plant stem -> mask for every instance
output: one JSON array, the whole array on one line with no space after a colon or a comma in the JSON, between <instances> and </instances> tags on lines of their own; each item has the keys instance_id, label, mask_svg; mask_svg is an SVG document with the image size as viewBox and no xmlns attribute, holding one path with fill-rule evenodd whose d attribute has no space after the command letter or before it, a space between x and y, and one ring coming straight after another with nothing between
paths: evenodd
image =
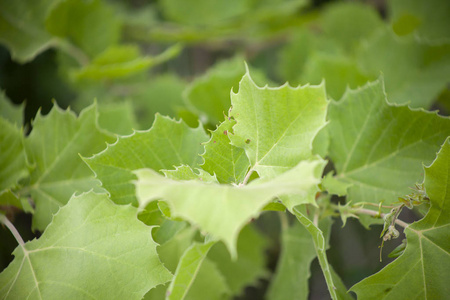
<instances>
[{"instance_id":1,"label":"plant stem","mask_svg":"<svg viewBox=\"0 0 450 300\"><path fill-rule=\"evenodd\" d=\"M25 243L17 230L12 223L8 220L6 216L2 215L0 215L0 222L2 222L11 232L19 244L19 245L23 247Z\"/></svg>"},{"instance_id":2,"label":"plant stem","mask_svg":"<svg viewBox=\"0 0 450 300\"><path fill-rule=\"evenodd\" d=\"M387 214L381 213L380 213L377 211L370 210L370 209L361 208L355 211L356 214L364 214L374 216L380 216L384 218L384 216ZM400 226L404 228L408 227L409 225L409 224L401 220L397 219L395 219L395 223Z\"/></svg>"}]
</instances>

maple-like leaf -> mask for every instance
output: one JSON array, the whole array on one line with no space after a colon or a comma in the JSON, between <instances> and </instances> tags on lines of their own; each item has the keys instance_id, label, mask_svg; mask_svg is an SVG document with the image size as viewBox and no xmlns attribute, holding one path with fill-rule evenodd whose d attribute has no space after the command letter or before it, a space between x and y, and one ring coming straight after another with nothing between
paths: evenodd
<instances>
[{"instance_id":1,"label":"maple-like leaf","mask_svg":"<svg viewBox=\"0 0 450 300\"><path fill-rule=\"evenodd\" d=\"M100 191L98 182L94 177L91 171L81 159L79 155L89 156L105 148L107 142L113 142L115 137L98 129L96 105L95 104L81 111L78 119L74 113L68 110L64 111L55 105L47 116L43 116L39 113L33 123L33 129L24 142L27 159L31 166L30 183L23 192L29 191L36 205L36 209L33 218L33 227L42 230L50 223L53 214L57 212L60 206L65 205L74 192L84 192L93 189Z\"/></svg>"},{"instance_id":2,"label":"maple-like leaf","mask_svg":"<svg viewBox=\"0 0 450 300\"><path fill-rule=\"evenodd\" d=\"M345 183L352 184L348 189L348 200L354 203L363 202L378 203L383 200L386 205L399 201L397 198L409 193L409 189L423 177L422 163L429 164L442 143L450 132L450 118L439 116L435 113L418 110L413 110L405 106L392 105L387 102L382 80L378 80L356 90L349 90L340 101L330 103L328 118L330 123L327 127L330 138L329 155L335 165L337 172L336 179Z\"/></svg>"},{"instance_id":3,"label":"maple-like leaf","mask_svg":"<svg viewBox=\"0 0 450 300\"><path fill-rule=\"evenodd\" d=\"M378 273L363 280L350 289L356 292L359 298L373 299L445 299L450 293L450 287L447 276L450 265L450 138L447 138L436 159L430 167L426 167L424 185L431 202L431 206L426 216L421 220L406 227L405 232L407 239L407 247L401 256Z\"/></svg>"},{"instance_id":4,"label":"maple-like leaf","mask_svg":"<svg viewBox=\"0 0 450 300\"><path fill-rule=\"evenodd\" d=\"M119 138L116 143L109 145L104 151L84 160L95 173L98 179L102 182L102 186L109 192L113 201L120 204L126 204L131 203L136 205L137 201L135 196L134 185L130 182L137 177L131 171L143 168L150 168L157 171L165 169L172 169L176 166L183 164L196 168L201 161L200 153L202 153L204 148L202 143L207 141L208 137L201 126L195 129L188 127L183 121L176 121L158 114L153 125L149 130L143 131L138 131L131 135Z\"/></svg>"},{"instance_id":5,"label":"maple-like leaf","mask_svg":"<svg viewBox=\"0 0 450 300\"><path fill-rule=\"evenodd\" d=\"M324 85L314 86L306 86L294 88L287 85L277 88L259 87L253 82L247 70L239 85L239 93L231 93L232 108L229 115L237 122L233 127L234 133L229 135L233 145L244 149L250 161L251 168L257 172L261 178L268 178L273 177L297 165L300 161L312 158L312 142L317 133L325 124L325 119L327 108L327 103Z\"/></svg>"},{"instance_id":6,"label":"maple-like leaf","mask_svg":"<svg viewBox=\"0 0 450 300\"><path fill-rule=\"evenodd\" d=\"M157 245L151 238L152 227L147 226L137 220L137 209L130 206L119 206L112 203L105 194L97 194L90 192L73 198L54 217L52 222L40 238L26 243L21 242L13 253L15 257L8 267L0 274L0 299L79 299L83 298L98 299L141 299L148 290L171 279L171 274L164 268L159 259L156 250Z\"/></svg>"}]
</instances>

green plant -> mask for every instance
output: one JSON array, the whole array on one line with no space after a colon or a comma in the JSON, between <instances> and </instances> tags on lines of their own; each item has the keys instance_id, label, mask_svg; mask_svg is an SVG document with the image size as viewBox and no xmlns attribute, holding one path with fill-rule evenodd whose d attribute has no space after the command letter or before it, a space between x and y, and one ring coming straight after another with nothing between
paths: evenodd
<instances>
[{"instance_id":1,"label":"green plant","mask_svg":"<svg viewBox=\"0 0 450 300\"><path fill-rule=\"evenodd\" d=\"M311 262L317 257L331 299L352 299L351 290L361 299L442 299L450 293L445 274L450 267L448 231L450 220L450 118L428 111L433 102L447 104L444 90L449 78L450 55L448 33L428 23L430 11L421 11L419 2L407 5L392 1L390 25L385 23L372 8L357 4L335 4L303 15L295 14L307 4L303 1L245 1L223 6L225 1L181 6L173 0L157 2L164 21L157 19L154 6L146 6L132 18L131 8L120 2L84 1L50 1L39 6L33 1L19 3L2 1L0 38L19 62L29 61L49 46L56 48L60 77L78 94L72 104L79 115L54 103L48 115L38 112L30 124L23 118L24 106L13 106L3 93L0 100L0 220L18 242L12 262L0 273L0 299L86 299L222 299L240 295L259 278L268 278L267 299L307 299ZM379 271L347 289L327 257L332 224L339 216L345 226L347 218L357 218L364 227L382 223L380 249L392 239L407 236L391 256L399 257ZM240 40L241 55L218 64L189 84L173 72L164 74L146 72L158 64L163 69L183 51L179 43L165 48L161 42L201 43L223 47L232 40ZM279 78L304 85L276 84L269 65L252 60L259 69L243 64L243 55L252 63L247 47L258 47L284 36L290 39L279 52ZM275 242L259 229L279 227L281 254L273 274L266 267L266 249ZM21 211L32 213L32 229L43 235L26 243L11 220ZM144 55L141 47L150 41L162 49L158 56ZM413 209L419 220L410 224L401 219L400 212ZM121 32L135 43L124 44L120 36Z\"/></svg>"}]
</instances>

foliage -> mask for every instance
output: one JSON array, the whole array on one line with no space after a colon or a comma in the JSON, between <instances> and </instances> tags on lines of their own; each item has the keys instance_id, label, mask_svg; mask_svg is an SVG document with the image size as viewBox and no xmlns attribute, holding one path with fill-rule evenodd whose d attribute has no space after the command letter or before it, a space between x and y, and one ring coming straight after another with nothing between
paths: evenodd
<instances>
[{"instance_id":1,"label":"foliage","mask_svg":"<svg viewBox=\"0 0 450 300\"><path fill-rule=\"evenodd\" d=\"M0 275L0 299L32 298L37 299L84 298L109 299L231 299L235 297L278 299L309 299L313 261L317 259L324 287L333 299L397 299L402 298L441 299L450 293L445 275L450 267L449 253L450 125L449 111L450 49L446 0L434 0L425 6L419 1L388 1L386 21L374 7L352 2L312 6L307 0L248 1L192 1L160 0L151 3L101 0L85 1L0 1L0 40L14 61L31 66L47 55L57 67L54 76L68 87L65 93L74 95L69 109L56 98L47 112L43 101L14 105L21 85L13 80L1 84L0 109L0 221L18 245ZM363 277L352 288L333 256L332 227L339 216L345 226L349 218L357 218L366 228L379 223L381 249L404 234L406 238L390 256L399 258L379 266L379 273ZM30 217L35 239L24 242L26 226L19 221L24 212ZM403 212L412 209L417 219L405 222ZM13 74L0 68L0 79ZM40 75L36 85L49 88ZM50 92L62 87L51 83ZM33 105L45 108L33 112Z\"/></svg>"}]
</instances>

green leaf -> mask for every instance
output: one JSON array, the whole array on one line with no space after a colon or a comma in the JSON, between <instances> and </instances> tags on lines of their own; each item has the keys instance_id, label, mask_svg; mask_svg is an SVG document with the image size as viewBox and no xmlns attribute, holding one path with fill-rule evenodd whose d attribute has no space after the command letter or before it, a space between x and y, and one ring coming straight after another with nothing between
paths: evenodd
<instances>
[{"instance_id":1,"label":"green leaf","mask_svg":"<svg viewBox=\"0 0 450 300\"><path fill-rule=\"evenodd\" d=\"M316 134L325 124L327 105L324 85L314 86L308 86L293 88L287 85L278 88L258 87L252 80L248 71L242 79L239 85L239 92L231 94L232 104L230 115L237 123L233 126L234 134L229 136L233 145L244 149L250 161L252 169L256 171L262 179L273 177L295 166L302 160L312 158L312 143Z\"/></svg>"},{"instance_id":2,"label":"green leaf","mask_svg":"<svg viewBox=\"0 0 450 300\"><path fill-rule=\"evenodd\" d=\"M408 299L445 299L450 292L447 275L450 265L450 241L449 237L450 219L450 138L447 138L436 159L430 167L425 167L425 176L424 185L431 202L431 206L427 215L421 220L406 227L405 232L407 239L407 247L401 256L378 273L367 278L352 287L351 290L357 293L358 298L371 299L397 299L401 298Z\"/></svg>"},{"instance_id":3,"label":"green leaf","mask_svg":"<svg viewBox=\"0 0 450 300\"><path fill-rule=\"evenodd\" d=\"M24 109L24 105L23 103L19 105L15 105L11 102L3 91L0 91L0 117L1 117L13 124L15 124L20 127L23 123Z\"/></svg>"},{"instance_id":4,"label":"green leaf","mask_svg":"<svg viewBox=\"0 0 450 300\"><path fill-rule=\"evenodd\" d=\"M193 283L194 282L202 264L211 247L215 244L214 240L203 244L198 243L194 243L186 250L181 258L176 271L173 278L167 291L167 295L166 299L184 299Z\"/></svg>"},{"instance_id":5,"label":"green leaf","mask_svg":"<svg viewBox=\"0 0 450 300\"><path fill-rule=\"evenodd\" d=\"M400 35L405 35L410 33L414 33L415 37L423 41L430 43L450 43L450 32L446 29L450 27L450 22L448 17L448 13L450 10L450 2L443 0L432 0L424 2L419 0L397 0L397 1L388 1L391 22L395 32Z\"/></svg>"},{"instance_id":6,"label":"green leaf","mask_svg":"<svg viewBox=\"0 0 450 300\"><path fill-rule=\"evenodd\" d=\"M64 1L58 0L46 0L37 2L33 0L15 1L1 0L0 5L1 9L0 14L0 41L6 45L10 50L13 59L21 63L24 63L33 59L36 55L50 47L55 43L55 39L45 30L45 22L49 14L57 5Z\"/></svg>"},{"instance_id":7,"label":"green leaf","mask_svg":"<svg viewBox=\"0 0 450 300\"><path fill-rule=\"evenodd\" d=\"M101 128L105 129L113 133L123 135L132 134L134 129L138 127L135 119L132 102L127 101L126 102L105 104L99 105L99 115L98 122Z\"/></svg>"},{"instance_id":8,"label":"green leaf","mask_svg":"<svg viewBox=\"0 0 450 300\"><path fill-rule=\"evenodd\" d=\"M256 227L250 224L244 227L239 235L237 245L237 259L233 261L223 242L216 244L210 251L207 258L214 262L224 277L231 292L234 296L242 295L246 286L255 286L260 278L268 278L268 271L266 268L266 252L268 245L268 239L260 233Z\"/></svg>"},{"instance_id":9,"label":"green leaf","mask_svg":"<svg viewBox=\"0 0 450 300\"><path fill-rule=\"evenodd\" d=\"M374 78L378 76L382 73L385 79L387 93L391 103L404 104L408 103L412 107L416 107L429 108L432 103L445 87L450 79L450 47L444 47L441 48L420 44L412 38L400 39L393 33L386 28L382 28L373 35L359 48L357 60L360 67L367 76Z\"/></svg>"},{"instance_id":10,"label":"green leaf","mask_svg":"<svg viewBox=\"0 0 450 300\"><path fill-rule=\"evenodd\" d=\"M186 25L216 25L233 19L246 11L250 8L251 1L247 0L200 0L188 0L184 1L168 0L162 0L159 4L161 5L161 9L167 19Z\"/></svg>"},{"instance_id":11,"label":"green leaf","mask_svg":"<svg viewBox=\"0 0 450 300\"><path fill-rule=\"evenodd\" d=\"M339 100L342 96L347 88L356 88L365 84L369 78L362 73L354 60L344 56L324 54L317 53L310 56L308 62L306 63L304 72L301 76L301 82L307 82L311 84L320 84L324 79L325 82L327 93L332 99Z\"/></svg>"},{"instance_id":12,"label":"green leaf","mask_svg":"<svg viewBox=\"0 0 450 300\"><path fill-rule=\"evenodd\" d=\"M0 191L7 189L16 187L19 180L28 176L28 172L23 142L23 132L14 125L10 123L1 117L0 118Z\"/></svg>"},{"instance_id":13,"label":"green leaf","mask_svg":"<svg viewBox=\"0 0 450 300\"><path fill-rule=\"evenodd\" d=\"M160 258L165 267L172 272L175 273L178 264L181 258L188 248L192 245L194 237L197 231L192 227L187 227L177 232L177 234L167 241L159 246L157 250Z\"/></svg>"},{"instance_id":14,"label":"green leaf","mask_svg":"<svg viewBox=\"0 0 450 300\"><path fill-rule=\"evenodd\" d=\"M281 252L274 277L269 287L267 299L271 300L280 299L308 299L309 291L309 286L308 282L311 274L310 267L311 263L316 256L316 252L313 240L310 234L302 224L295 222L292 226L283 229L281 239Z\"/></svg>"},{"instance_id":15,"label":"green leaf","mask_svg":"<svg viewBox=\"0 0 450 300\"><path fill-rule=\"evenodd\" d=\"M224 118L224 116L230 108L231 103L230 98L230 92L233 88L238 86L240 80L245 72L243 59L239 57L235 57L234 59L223 61L210 68L206 74L194 80L185 90L184 95L188 103L197 111L200 116L200 120L205 123L219 124Z\"/></svg>"},{"instance_id":16,"label":"green leaf","mask_svg":"<svg viewBox=\"0 0 450 300\"><path fill-rule=\"evenodd\" d=\"M64 111L55 105L47 116L38 115L33 123L33 129L24 142L27 159L32 167L30 184L22 193L29 192L36 205L36 209L33 219L33 228L43 230L50 222L53 214L70 199L73 193L88 191L92 189L99 190L98 181L94 179L91 171L84 163L78 155L89 156L105 148L105 142L112 142L114 137L98 129L96 105L94 104L81 112L78 119L74 113L68 110Z\"/></svg>"},{"instance_id":17,"label":"green leaf","mask_svg":"<svg viewBox=\"0 0 450 300\"><path fill-rule=\"evenodd\" d=\"M348 200L355 204L359 202L379 203L381 200L385 206L398 201L397 198L409 193L409 187L420 181L423 175L422 163L430 163L439 147L450 132L450 119L438 116L437 114L420 110L412 110L405 106L390 105L386 100L382 81L378 80L357 90L349 90L339 102L331 102L329 109L328 118L330 122L327 128L330 134L330 157L334 163L337 173L336 179L352 186L348 190Z\"/></svg>"},{"instance_id":18,"label":"green leaf","mask_svg":"<svg viewBox=\"0 0 450 300\"><path fill-rule=\"evenodd\" d=\"M338 299L337 293L336 291L337 289L333 280L333 276L330 270L331 268L328 262L326 254L326 249L327 239L325 239L324 232L315 225L312 221L296 208L295 207L292 211L295 216L300 223L305 227L310 234L312 238L318 260L324 276L331 298L334 300Z\"/></svg>"},{"instance_id":19,"label":"green leaf","mask_svg":"<svg viewBox=\"0 0 450 300\"><path fill-rule=\"evenodd\" d=\"M13 253L15 257L13 261L0 275L0 294L3 299L54 299L62 297L72 299L88 298L107 299L141 299L146 292L157 285L167 282L171 277L170 273L163 267L156 253L156 244L151 238L151 228L138 221L136 217L137 211L134 207L114 205L105 194L96 194L91 192L73 198L55 216L52 222L40 238L18 246Z\"/></svg>"},{"instance_id":20,"label":"green leaf","mask_svg":"<svg viewBox=\"0 0 450 300\"><path fill-rule=\"evenodd\" d=\"M232 145L228 134L233 134L233 127L237 122L228 118L218 126L216 130L211 133L211 138L205 145L205 153L202 154L204 161L202 168L211 174L215 174L220 183L235 183L237 184L243 181L250 165L249 161L243 149Z\"/></svg>"},{"instance_id":21,"label":"green leaf","mask_svg":"<svg viewBox=\"0 0 450 300\"><path fill-rule=\"evenodd\" d=\"M201 267L197 275L196 279L190 289L188 294L185 299L188 300L196 300L200 299L217 300L229 299L230 292L225 280L215 264L206 258L203 262Z\"/></svg>"},{"instance_id":22,"label":"green leaf","mask_svg":"<svg viewBox=\"0 0 450 300\"><path fill-rule=\"evenodd\" d=\"M80 69L74 70L71 75L77 80L104 80L123 79L131 77L133 75L145 72L152 67L168 60L179 54L181 47L177 45L167 49L167 50L156 56L141 56L139 49L137 45L121 45L119 46L111 46L94 58L91 64L84 66Z\"/></svg>"},{"instance_id":23,"label":"green leaf","mask_svg":"<svg viewBox=\"0 0 450 300\"><path fill-rule=\"evenodd\" d=\"M98 0L87 1L69 0L65 0L53 10L46 21L46 28L52 35L67 39L82 50L90 57L94 57L102 52L110 46L118 42L120 35L120 28L121 26L119 18L115 15L113 9L107 5L107 2Z\"/></svg>"},{"instance_id":24,"label":"green leaf","mask_svg":"<svg viewBox=\"0 0 450 300\"><path fill-rule=\"evenodd\" d=\"M178 114L179 110L185 106L182 96L183 90L185 89L186 83L178 77L173 74L164 74L143 82L138 88L138 92L136 94L130 95L136 108L136 114L140 124L141 124L144 129L150 128L154 120L156 113L172 117L180 117Z\"/></svg>"},{"instance_id":25,"label":"green leaf","mask_svg":"<svg viewBox=\"0 0 450 300\"><path fill-rule=\"evenodd\" d=\"M197 225L203 230L224 241L233 258L236 258L236 246L238 234L244 225L253 217L257 217L261 209L275 197L288 194L303 196L303 203L315 201L314 197L310 198L310 189L316 189L320 179L316 174L324 168L324 163L321 159L313 161L303 161L294 168L271 180L256 180L248 185L240 187L210 183L205 183L199 180L177 181L166 178L149 169L144 169L133 172L139 177L136 183L136 192L140 207L145 207L148 203L158 199L165 200L169 206L172 217L179 217Z\"/></svg>"},{"instance_id":26,"label":"green leaf","mask_svg":"<svg viewBox=\"0 0 450 300\"><path fill-rule=\"evenodd\" d=\"M195 170L199 173L194 172L191 167L184 165L180 166L177 166L175 170L162 170L162 171L166 177L167 178L175 180L198 180L209 183L213 182L216 183L218 182L216 177L211 175L207 172L201 169L197 169Z\"/></svg>"},{"instance_id":27,"label":"green leaf","mask_svg":"<svg viewBox=\"0 0 450 300\"><path fill-rule=\"evenodd\" d=\"M331 172L324 176L324 177L321 184L324 190L328 192L329 194L336 195L341 197L347 195L347 191L352 185L352 183L350 183L344 182L339 180L334 177L332 172Z\"/></svg>"},{"instance_id":28,"label":"green leaf","mask_svg":"<svg viewBox=\"0 0 450 300\"><path fill-rule=\"evenodd\" d=\"M383 25L383 21L377 11L374 7L356 2L335 2L327 7L322 16L321 24L324 36L342 47L347 53L351 53L361 41L371 35L375 30Z\"/></svg>"},{"instance_id":29,"label":"green leaf","mask_svg":"<svg viewBox=\"0 0 450 300\"><path fill-rule=\"evenodd\" d=\"M3 209L2 206L14 206L18 208L22 208L22 204L19 198L9 189L5 189L5 190L0 191L0 211Z\"/></svg>"},{"instance_id":30,"label":"green leaf","mask_svg":"<svg viewBox=\"0 0 450 300\"><path fill-rule=\"evenodd\" d=\"M102 182L102 186L109 192L113 201L120 204L126 204L130 203L136 205L137 201L135 195L134 186L130 181L136 178L132 171L143 168L150 168L157 171L164 169L170 169L177 165L185 164L195 168L201 161L199 154L205 149L202 145L208 138L202 127L200 126L194 129L189 127L182 121L175 121L169 118L157 115L152 128L146 131L137 131L133 135L119 138L116 143L110 145L102 152L97 154L90 158L84 158L85 161L95 173L98 179Z\"/></svg>"}]
</instances>

